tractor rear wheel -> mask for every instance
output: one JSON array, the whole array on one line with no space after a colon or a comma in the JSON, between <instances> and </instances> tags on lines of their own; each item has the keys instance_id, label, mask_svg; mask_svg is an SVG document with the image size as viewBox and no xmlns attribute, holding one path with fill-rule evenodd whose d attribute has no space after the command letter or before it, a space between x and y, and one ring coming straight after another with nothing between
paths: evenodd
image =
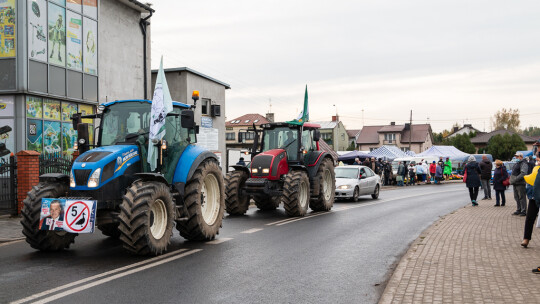
<instances>
[{"instance_id":1,"label":"tractor rear wheel","mask_svg":"<svg viewBox=\"0 0 540 304\"><path fill-rule=\"evenodd\" d=\"M283 200L285 210L288 216L304 216L307 212L309 204L310 196L310 190L309 179L306 172L297 170L289 172L286 176L284 183L282 200Z\"/></svg>"},{"instance_id":2,"label":"tractor rear wheel","mask_svg":"<svg viewBox=\"0 0 540 304\"><path fill-rule=\"evenodd\" d=\"M194 173L192 178L188 181L185 188L184 207L183 217L187 217L187 220L177 222L177 228L182 236L189 240L212 240L219 233L225 209L225 197L224 182L221 171L218 165L215 161L206 161L201 163Z\"/></svg>"},{"instance_id":3,"label":"tractor rear wheel","mask_svg":"<svg viewBox=\"0 0 540 304\"><path fill-rule=\"evenodd\" d=\"M64 195L68 189L67 184L56 182L41 182L36 186L32 187L24 201L24 206L22 210L22 218L21 223L23 227L23 233L26 237L26 241L33 248L43 251L56 251L68 248L78 234L70 233L63 231L53 231L39 230L40 217L41 211L42 198L57 198Z\"/></svg>"},{"instance_id":4,"label":"tractor rear wheel","mask_svg":"<svg viewBox=\"0 0 540 304\"><path fill-rule=\"evenodd\" d=\"M127 190L123 198L123 202L120 206L119 229L121 233L120 238L124 245L124 248L134 253L141 255L158 255L167 249L172 233L174 218L174 203L169 188L164 184L160 182L137 180Z\"/></svg>"},{"instance_id":5,"label":"tractor rear wheel","mask_svg":"<svg viewBox=\"0 0 540 304\"><path fill-rule=\"evenodd\" d=\"M281 197L279 196L258 196L254 196L255 205L259 208L258 209L267 211L270 210L274 210L279 207L279 205L281 202Z\"/></svg>"},{"instance_id":6,"label":"tractor rear wheel","mask_svg":"<svg viewBox=\"0 0 540 304\"><path fill-rule=\"evenodd\" d=\"M310 204L310 208L315 211L329 211L333 206L335 195L335 174L334 167L332 161L328 158L324 158L320 164L317 172L317 176L320 183L320 188L319 195L316 197L311 199Z\"/></svg>"},{"instance_id":7,"label":"tractor rear wheel","mask_svg":"<svg viewBox=\"0 0 540 304\"><path fill-rule=\"evenodd\" d=\"M225 181L226 187L226 193L225 204L227 213L231 215L242 215L246 213L249 207L249 203L250 199L249 195L242 195L241 189L243 188L245 183L249 176L247 172L240 170L236 170L228 173Z\"/></svg>"}]
</instances>

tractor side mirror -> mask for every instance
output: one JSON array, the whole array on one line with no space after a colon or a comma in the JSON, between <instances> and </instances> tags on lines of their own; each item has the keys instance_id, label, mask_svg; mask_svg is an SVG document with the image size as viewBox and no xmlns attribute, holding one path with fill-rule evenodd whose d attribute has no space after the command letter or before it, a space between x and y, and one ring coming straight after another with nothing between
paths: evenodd
<instances>
[{"instance_id":1,"label":"tractor side mirror","mask_svg":"<svg viewBox=\"0 0 540 304\"><path fill-rule=\"evenodd\" d=\"M317 128L315 131L314 129L313 140L317 142L320 140L321 134L319 130Z\"/></svg>"},{"instance_id":2,"label":"tractor side mirror","mask_svg":"<svg viewBox=\"0 0 540 304\"><path fill-rule=\"evenodd\" d=\"M89 150L89 139L88 124L86 123L79 123L77 126L77 140L79 153L82 154L85 152Z\"/></svg>"},{"instance_id":3,"label":"tractor side mirror","mask_svg":"<svg viewBox=\"0 0 540 304\"><path fill-rule=\"evenodd\" d=\"M72 126L74 130L78 130L78 125L82 123L82 114L80 113L76 113L71 116L72 124L74 126Z\"/></svg>"},{"instance_id":4,"label":"tractor side mirror","mask_svg":"<svg viewBox=\"0 0 540 304\"><path fill-rule=\"evenodd\" d=\"M181 113L181 127L184 128L191 129L195 127L194 116L194 112L190 110L183 110Z\"/></svg>"}]
</instances>

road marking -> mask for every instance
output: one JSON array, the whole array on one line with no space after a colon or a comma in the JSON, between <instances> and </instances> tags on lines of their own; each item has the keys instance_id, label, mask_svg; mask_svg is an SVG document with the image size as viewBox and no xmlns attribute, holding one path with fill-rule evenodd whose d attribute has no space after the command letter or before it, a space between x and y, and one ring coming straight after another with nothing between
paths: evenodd
<instances>
[{"instance_id":1,"label":"road marking","mask_svg":"<svg viewBox=\"0 0 540 304\"><path fill-rule=\"evenodd\" d=\"M0 243L0 247L9 245L17 243L22 242L25 240L23 239L16 239L14 240L10 240L3 243Z\"/></svg>"},{"instance_id":2,"label":"road marking","mask_svg":"<svg viewBox=\"0 0 540 304\"><path fill-rule=\"evenodd\" d=\"M284 222L292 221L298 219L298 217L291 217L293 218L289 218L282 220L266 224L264 224L268 226L273 225L277 225ZM319 214L324 213L321 211L317 211L319 212L314 212L310 213L304 217L302 218L307 218L318 215Z\"/></svg>"},{"instance_id":3,"label":"road marking","mask_svg":"<svg viewBox=\"0 0 540 304\"><path fill-rule=\"evenodd\" d=\"M157 266L179 259L197 252L202 251L202 249L194 249L172 257L171 257L143 266L118 274L90 283L86 285L75 288L40 300L32 303L40 304L47 303L81 291L106 283L113 280L117 279Z\"/></svg>"},{"instance_id":4,"label":"road marking","mask_svg":"<svg viewBox=\"0 0 540 304\"><path fill-rule=\"evenodd\" d=\"M220 238L218 239L213 240L205 243L207 244L216 245L216 244L220 244L227 241L234 239L232 238Z\"/></svg>"},{"instance_id":5,"label":"road marking","mask_svg":"<svg viewBox=\"0 0 540 304\"><path fill-rule=\"evenodd\" d=\"M179 253L187 251L189 249L181 249L168 253L146 260L129 265L109 271L96 275L57 287L25 298L12 302L10 304L18 304L27 302L47 295L53 293L81 284L86 282L120 272L149 263L166 258L170 256L175 255Z\"/></svg>"},{"instance_id":6,"label":"road marking","mask_svg":"<svg viewBox=\"0 0 540 304\"><path fill-rule=\"evenodd\" d=\"M420 196L434 194L438 194L448 192L455 192L455 190L448 190L446 191L441 191L433 192L418 194L383 200L379 200L375 202L365 203L357 205L347 206L340 207L330 211L326 212L321 212L313 214L313 213L308 216L298 218L294 218L277 222L271 223L272 224L276 224L276 226L280 226L298 221L321 215L325 215L347 210L375 205L387 202ZM266 224L269 225L271 224Z\"/></svg>"},{"instance_id":7,"label":"road marking","mask_svg":"<svg viewBox=\"0 0 540 304\"><path fill-rule=\"evenodd\" d=\"M254 233L260 231L264 229L262 228L251 228L253 229L246 230L241 232L241 233L248 234Z\"/></svg>"}]
</instances>

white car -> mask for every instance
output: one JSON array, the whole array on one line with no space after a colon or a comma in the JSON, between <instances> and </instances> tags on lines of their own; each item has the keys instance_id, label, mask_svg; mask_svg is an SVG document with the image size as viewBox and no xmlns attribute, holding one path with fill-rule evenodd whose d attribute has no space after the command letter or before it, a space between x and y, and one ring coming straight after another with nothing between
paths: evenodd
<instances>
[{"instance_id":1,"label":"white car","mask_svg":"<svg viewBox=\"0 0 540 304\"><path fill-rule=\"evenodd\" d=\"M351 199L354 201L358 201L358 197L362 195L371 195L373 199L378 199L381 186L381 178L369 168L365 166L350 165L352 166L340 166L335 168L336 185L335 198L338 199Z\"/></svg>"}]
</instances>

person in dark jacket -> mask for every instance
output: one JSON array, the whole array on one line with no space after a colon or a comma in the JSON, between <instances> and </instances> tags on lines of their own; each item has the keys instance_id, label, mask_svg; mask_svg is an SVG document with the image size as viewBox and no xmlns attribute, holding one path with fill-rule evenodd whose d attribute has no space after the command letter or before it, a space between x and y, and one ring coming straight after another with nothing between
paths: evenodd
<instances>
[{"instance_id":1,"label":"person in dark jacket","mask_svg":"<svg viewBox=\"0 0 540 304\"><path fill-rule=\"evenodd\" d=\"M508 178L508 173L505 166L501 160L495 160L496 167L494 171L493 183L493 187L495 191L496 197L496 204L493 206L505 206L505 191L507 187L502 182Z\"/></svg>"},{"instance_id":2,"label":"person in dark jacket","mask_svg":"<svg viewBox=\"0 0 540 304\"><path fill-rule=\"evenodd\" d=\"M481 170L481 184L484 191L484 196L482 200L487 200L487 199L491 200L491 188L490 184L492 165L493 167L492 162L488 159L486 155L482 155L482 160L479 165L479 166Z\"/></svg>"},{"instance_id":3,"label":"person in dark jacket","mask_svg":"<svg viewBox=\"0 0 540 304\"><path fill-rule=\"evenodd\" d=\"M540 206L540 174L537 174L535 179L534 181L532 193L533 199L535 200L537 208L539 208ZM540 274L540 266L536 268L531 271L536 274Z\"/></svg>"},{"instance_id":4,"label":"person in dark jacket","mask_svg":"<svg viewBox=\"0 0 540 304\"><path fill-rule=\"evenodd\" d=\"M524 177L528 172L528 165L527 161L523 159L523 154L520 152L516 152L515 157L520 161L514 165L510 179L510 184L513 185L514 195L517 205L517 210L512 214L515 215L526 216L527 204L526 191L526 187Z\"/></svg>"},{"instance_id":5,"label":"person in dark jacket","mask_svg":"<svg viewBox=\"0 0 540 304\"><path fill-rule=\"evenodd\" d=\"M527 184L526 187L526 191L527 197L529 201L525 223L524 232L524 238L521 244L526 249L532 236L532 232L539 210L538 206L540 202L536 201L534 193L534 188L538 174L538 167L536 170L533 166L533 170L524 178ZM535 162L535 167L538 166L540 167L540 162Z\"/></svg>"},{"instance_id":6,"label":"person in dark jacket","mask_svg":"<svg viewBox=\"0 0 540 304\"><path fill-rule=\"evenodd\" d=\"M477 199L480 185L481 185L480 177L481 171L479 166L474 156L471 155L468 159L468 162L464 169L467 175L466 180L466 185L469 191L471 202L473 206L478 206Z\"/></svg>"}]
</instances>

